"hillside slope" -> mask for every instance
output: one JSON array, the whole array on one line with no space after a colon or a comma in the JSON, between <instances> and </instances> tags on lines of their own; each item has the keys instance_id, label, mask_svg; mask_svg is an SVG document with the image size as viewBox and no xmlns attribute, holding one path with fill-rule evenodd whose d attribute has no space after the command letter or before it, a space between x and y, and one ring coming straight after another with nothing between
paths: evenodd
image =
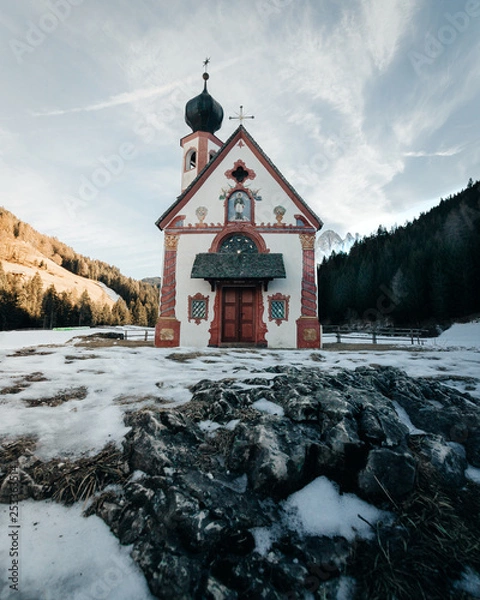
<instances>
[{"instance_id":1,"label":"hillside slope","mask_svg":"<svg viewBox=\"0 0 480 600\"><path fill-rule=\"evenodd\" d=\"M40 250L27 241L13 238L3 240L3 231L0 246L0 259L3 264L3 268L6 273L12 273L18 275L25 282L38 272L45 290L53 284L58 293L70 291L79 298L85 290L92 301L107 305L111 308L115 303L112 294L107 293L100 283L72 273L49 258Z\"/></svg>"},{"instance_id":2,"label":"hillside slope","mask_svg":"<svg viewBox=\"0 0 480 600\"><path fill-rule=\"evenodd\" d=\"M43 235L8 211L0 207L0 329L13 329L29 327L50 327L81 325L113 325L130 323L143 326L154 325L158 314L158 287L124 276L117 267L79 254L56 238Z\"/></svg>"}]
</instances>

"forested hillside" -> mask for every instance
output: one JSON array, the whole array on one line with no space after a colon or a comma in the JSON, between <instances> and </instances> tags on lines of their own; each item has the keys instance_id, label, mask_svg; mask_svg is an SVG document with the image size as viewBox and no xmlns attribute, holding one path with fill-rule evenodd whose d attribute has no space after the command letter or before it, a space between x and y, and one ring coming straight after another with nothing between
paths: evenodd
<instances>
[{"instance_id":1,"label":"forested hillside","mask_svg":"<svg viewBox=\"0 0 480 600\"><path fill-rule=\"evenodd\" d=\"M374 322L413 326L448 322L480 313L480 183L470 180L466 189L451 197L441 200L439 205L409 224L388 231L380 227L376 234L355 243L349 254L335 254L318 267L319 311L321 322L335 324Z\"/></svg>"},{"instance_id":2,"label":"forested hillside","mask_svg":"<svg viewBox=\"0 0 480 600\"><path fill-rule=\"evenodd\" d=\"M154 325L158 314L158 289L148 283L132 279L121 274L118 268L77 254L73 249L54 238L43 235L4 209L0 207L0 329L11 329L27 327L57 327L64 326L125 324ZM114 301L98 285L89 287L96 292L98 297L93 299L86 288L80 295L74 285L79 283L79 278L100 282L121 296ZM68 277L69 273L76 277Z\"/></svg>"}]
</instances>

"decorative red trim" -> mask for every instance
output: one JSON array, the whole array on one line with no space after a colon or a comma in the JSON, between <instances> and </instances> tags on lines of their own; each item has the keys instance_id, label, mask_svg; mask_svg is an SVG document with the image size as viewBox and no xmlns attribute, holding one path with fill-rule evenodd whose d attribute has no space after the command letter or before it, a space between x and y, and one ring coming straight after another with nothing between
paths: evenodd
<instances>
[{"instance_id":1,"label":"decorative red trim","mask_svg":"<svg viewBox=\"0 0 480 600\"><path fill-rule=\"evenodd\" d=\"M266 335L268 332L268 328L263 318L264 312L264 301L262 288L262 284L257 284L257 311L256 334L256 346L261 347L268 347L268 343L266 339Z\"/></svg>"},{"instance_id":2,"label":"decorative red trim","mask_svg":"<svg viewBox=\"0 0 480 600\"><path fill-rule=\"evenodd\" d=\"M239 158L234 164L233 168L225 172L225 176L229 179L232 179L238 183L236 184L241 184L245 181L250 179L252 180L256 177L256 173L251 169L247 168L245 162ZM238 180L232 174L240 167L248 174L242 182L238 182Z\"/></svg>"},{"instance_id":3,"label":"decorative red trim","mask_svg":"<svg viewBox=\"0 0 480 600\"><path fill-rule=\"evenodd\" d=\"M205 296L199 292L192 296L188 296L188 319L190 323L193 319L198 326L202 320L208 320L209 296ZM200 300L205 302L205 317L195 317L192 312L193 300Z\"/></svg>"},{"instance_id":4,"label":"decorative red trim","mask_svg":"<svg viewBox=\"0 0 480 600\"><path fill-rule=\"evenodd\" d=\"M197 137L201 136L211 141L220 147L224 144L221 140L214 135L208 132L202 132L198 131L196 132L192 132L180 139L180 146L183 147L190 141L197 138Z\"/></svg>"},{"instance_id":5,"label":"decorative red trim","mask_svg":"<svg viewBox=\"0 0 480 600\"><path fill-rule=\"evenodd\" d=\"M300 239L302 246L302 262L303 266L302 271L301 308L301 317L317 317L317 290L315 278L315 253L314 249L315 239L315 235L300 234Z\"/></svg>"},{"instance_id":6,"label":"decorative red trim","mask_svg":"<svg viewBox=\"0 0 480 600\"><path fill-rule=\"evenodd\" d=\"M198 143L197 166L197 174L206 166L209 161L208 148L208 138L202 135L200 135L198 139Z\"/></svg>"},{"instance_id":7,"label":"decorative red trim","mask_svg":"<svg viewBox=\"0 0 480 600\"><path fill-rule=\"evenodd\" d=\"M279 293L268 296L268 300L269 304L268 307L269 321L275 321L278 327L282 321L288 321L289 313L289 304L290 296ZM285 316L282 318L274 318L272 315L272 301L283 301L285 304Z\"/></svg>"},{"instance_id":8,"label":"decorative red trim","mask_svg":"<svg viewBox=\"0 0 480 600\"><path fill-rule=\"evenodd\" d=\"M176 263L178 240L178 236L174 235L165 235L164 250L164 266L161 290L160 309L160 317L169 318L175 318L176 290Z\"/></svg>"},{"instance_id":9,"label":"decorative red trim","mask_svg":"<svg viewBox=\"0 0 480 600\"><path fill-rule=\"evenodd\" d=\"M305 348L316 349L320 348L321 341L320 336L320 323L315 317L301 317L296 321L297 329L297 348Z\"/></svg>"},{"instance_id":10,"label":"decorative red trim","mask_svg":"<svg viewBox=\"0 0 480 600\"><path fill-rule=\"evenodd\" d=\"M180 344L180 322L174 318L159 317L156 324L155 331L155 347L178 347Z\"/></svg>"},{"instance_id":11,"label":"decorative red trim","mask_svg":"<svg viewBox=\"0 0 480 600\"><path fill-rule=\"evenodd\" d=\"M155 327L155 347L177 347L180 343L180 323L176 318L175 312L176 298L176 261L179 236L177 235L165 234L164 247L164 264L160 303L160 314Z\"/></svg>"},{"instance_id":12,"label":"decorative red trim","mask_svg":"<svg viewBox=\"0 0 480 600\"><path fill-rule=\"evenodd\" d=\"M176 228L182 228L183 230L184 225L184 221L186 217L186 215L177 215L173 220L169 227Z\"/></svg>"},{"instance_id":13,"label":"decorative red trim","mask_svg":"<svg viewBox=\"0 0 480 600\"><path fill-rule=\"evenodd\" d=\"M223 230L226 226L221 223L211 223L202 225L202 231L198 231L197 224L188 223L183 227L169 225L164 228L164 233L178 234L201 233L206 233L210 234L215 231L219 232ZM286 225L283 227L279 227L275 224L263 224L254 226L257 233L276 234L280 233L281 234L285 233L298 235L301 234L314 234L315 230L311 228L303 228L292 225ZM247 223L240 223L230 222L227 226L236 226L252 225Z\"/></svg>"},{"instance_id":14,"label":"decorative red trim","mask_svg":"<svg viewBox=\"0 0 480 600\"><path fill-rule=\"evenodd\" d=\"M213 310L214 314L209 330L210 335L210 339L208 345L212 347L217 347L220 345L221 335L221 320L222 316L221 311L221 283L217 288L214 300L214 306Z\"/></svg>"},{"instance_id":15,"label":"decorative red trim","mask_svg":"<svg viewBox=\"0 0 480 600\"><path fill-rule=\"evenodd\" d=\"M294 214L294 218L298 221L300 221L304 224L302 225L295 225L298 227L303 227L301 226L308 227L313 227L305 217L304 215L296 214Z\"/></svg>"},{"instance_id":16,"label":"decorative red trim","mask_svg":"<svg viewBox=\"0 0 480 600\"><path fill-rule=\"evenodd\" d=\"M255 243L258 249L259 253L269 253L270 251L267 247L264 239L249 222L241 223L232 222L227 224L223 229L213 240L209 252L218 252L220 246L225 238L237 232L250 237Z\"/></svg>"}]
</instances>

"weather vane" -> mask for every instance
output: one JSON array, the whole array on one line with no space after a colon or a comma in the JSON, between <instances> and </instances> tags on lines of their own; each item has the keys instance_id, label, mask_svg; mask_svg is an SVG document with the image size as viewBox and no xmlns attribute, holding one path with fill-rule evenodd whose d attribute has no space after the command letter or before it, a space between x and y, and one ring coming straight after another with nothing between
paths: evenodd
<instances>
[{"instance_id":1,"label":"weather vane","mask_svg":"<svg viewBox=\"0 0 480 600\"><path fill-rule=\"evenodd\" d=\"M240 124L242 124L244 119L254 119L255 117L251 115L246 115L243 110L243 105L240 105L240 112L236 114L238 115L236 116L229 116L229 120L239 120Z\"/></svg>"},{"instance_id":2,"label":"weather vane","mask_svg":"<svg viewBox=\"0 0 480 600\"><path fill-rule=\"evenodd\" d=\"M206 73L207 71L207 69L210 62L210 58L208 57L204 60L203 64L205 71Z\"/></svg>"}]
</instances>

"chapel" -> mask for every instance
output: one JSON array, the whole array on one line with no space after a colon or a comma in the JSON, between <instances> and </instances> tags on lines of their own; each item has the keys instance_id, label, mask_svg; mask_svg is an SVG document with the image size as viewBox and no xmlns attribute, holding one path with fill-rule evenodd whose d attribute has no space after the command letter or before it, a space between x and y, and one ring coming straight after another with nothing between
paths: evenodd
<instances>
[{"instance_id":1,"label":"chapel","mask_svg":"<svg viewBox=\"0 0 480 600\"><path fill-rule=\"evenodd\" d=\"M209 74L205 71L203 92L186 103L185 120L192 131L180 140L182 151L182 187L180 195L155 223L164 234L164 258L159 317L156 325L155 342L156 347L217 347L320 348L321 330L318 318L315 254L316 233L323 223L284 177L242 124L247 117L240 108L239 125L224 143L216 135L223 122L223 109L206 88Z\"/></svg>"}]
</instances>

